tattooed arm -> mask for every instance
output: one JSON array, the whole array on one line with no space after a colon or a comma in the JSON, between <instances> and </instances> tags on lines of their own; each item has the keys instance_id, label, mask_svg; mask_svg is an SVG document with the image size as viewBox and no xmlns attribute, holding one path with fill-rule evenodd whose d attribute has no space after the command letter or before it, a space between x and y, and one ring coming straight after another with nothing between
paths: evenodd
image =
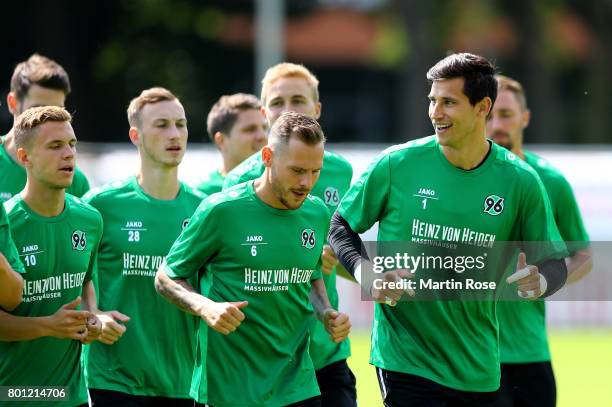
<instances>
[{"instance_id":1,"label":"tattooed arm","mask_svg":"<svg viewBox=\"0 0 612 407\"><path fill-rule=\"evenodd\" d=\"M316 316L324 325L332 340L337 343L343 341L348 335L351 328L351 324L348 315L333 309L330 304L323 279L317 279L312 281L312 285L309 297L315 311Z\"/></svg>"},{"instance_id":2,"label":"tattooed arm","mask_svg":"<svg viewBox=\"0 0 612 407\"><path fill-rule=\"evenodd\" d=\"M247 301L217 303L200 294L184 279L172 279L165 273L163 266L156 272L155 283L155 287L157 292L168 301L178 307L183 311L202 318L211 328L225 335L227 335L236 330L245 317L245 314L240 310L248 305Z\"/></svg>"}]
</instances>

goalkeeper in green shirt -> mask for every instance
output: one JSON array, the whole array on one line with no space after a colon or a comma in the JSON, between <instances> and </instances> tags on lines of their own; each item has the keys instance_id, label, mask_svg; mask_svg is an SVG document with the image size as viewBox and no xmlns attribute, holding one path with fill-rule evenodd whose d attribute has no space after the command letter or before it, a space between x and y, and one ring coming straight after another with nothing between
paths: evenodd
<instances>
[{"instance_id":1,"label":"goalkeeper in green shirt","mask_svg":"<svg viewBox=\"0 0 612 407\"><path fill-rule=\"evenodd\" d=\"M496 284L509 284L501 279L508 270L520 296L532 299L553 294L565 283L567 270L563 261L566 251L553 219L548 198L536 172L513 154L486 139L485 123L497 95L494 66L482 56L464 53L449 55L432 67L426 75L432 86L429 95L429 116L436 135L392 147L382 152L347 193L333 217L329 240L340 260L376 301L370 362L375 365L385 406L491 406L497 399L500 375L495 292L483 292L481 301L475 301L468 291L456 290L454 300L420 300L427 292L420 279L423 271L391 270L384 275L385 282L400 283L398 287L377 285L377 280L368 270L368 260L362 252L359 234L379 223L378 242L408 243L419 253L446 250L449 257L458 261L465 259L463 251L454 251L457 247L474 248L489 255L481 273L493 277ZM505 255L506 242L530 242L541 244L522 246L529 261L537 266L526 266L515 273L517 252ZM451 265L432 270L441 276L458 277L463 271L456 268ZM406 289L402 282L410 276L419 283L416 290ZM412 294L414 301L405 301Z\"/></svg>"}]
</instances>

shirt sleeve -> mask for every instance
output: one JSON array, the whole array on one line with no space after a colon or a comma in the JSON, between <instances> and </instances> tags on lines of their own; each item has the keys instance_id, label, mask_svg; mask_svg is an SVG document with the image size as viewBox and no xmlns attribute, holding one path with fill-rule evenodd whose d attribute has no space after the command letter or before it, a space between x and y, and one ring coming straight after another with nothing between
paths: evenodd
<instances>
[{"instance_id":1,"label":"shirt sleeve","mask_svg":"<svg viewBox=\"0 0 612 407\"><path fill-rule=\"evenodd\" d=\"M0 250L14 270L19 273L26 273L23 265L19 259L18 251L13 241L7 215L3 205L0 202Z\"/></svg>"},{"instance_id":2,"label":"shirt sleeve","mask_svg":"<svg viewBox=\"0 0 612 407\"><path fill-rule=\"evenodd\" d=\"M567 244L569 253L572 254L589 246L589 237L584 226L582 218L575 196L571 187L567 180L562 177L558 181L558 190L555 199L555 220L562 238Z\"/></svg>"},{"instance_id":3,"label":"shirt sleeve","mask_svg":"<svg viewBox=\"0 0 612 407\"><path fill-rule=\"evenodd\" d=\"M169 277L175 279L188 279L196 274L217 254L221 247L220 238L218 234L218 224L217 219L219 210L217 205L213 204L208 197L198 207L187 225L172 246L164 264L164 270Z\"/></svg>"},{"instance_id":4,"label":"shirt sleeve","mask_svg":"<svg viewBox=\"0 0 612 407\"><path fill-rule=\"evenodd\" d=\"M522 204L520 208L520 238L529 264L537 264L550 259L561 259L568 255L566 247L560 234L554 219L548 195L539 177L534 171L530 176L525 178L521 185L524 186Z\"/></svg>"},{"instance_id":5,"label":"shirt sleeve","mask_svg":"<svg viewBox=\"0 0 612 407\"><path fill-rule=\"evenodd\" d=\"M261 152L257 152L227 174L223 184L223 191L231 187L260 177L265 168L261 158Z\"/></svg>"},{"instance_id":6,"label":"shirt sleeve","mask_svg":"<svg viewBox=\"0 0 612 407\"><path fill-rule=\"evenodd\" d=\"M364 173L360 177L349 189L339 205L338 211L356 233L362 233L371 228L375 223L381 219L385 211L390 189L390 171L389 154L385 152L375 159Z\"/></svg>"}]
</instances>

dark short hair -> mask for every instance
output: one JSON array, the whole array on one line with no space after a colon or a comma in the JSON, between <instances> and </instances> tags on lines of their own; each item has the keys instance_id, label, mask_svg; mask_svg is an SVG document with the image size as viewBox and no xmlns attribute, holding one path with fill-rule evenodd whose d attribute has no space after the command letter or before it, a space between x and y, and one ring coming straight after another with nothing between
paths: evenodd
<instances>
[{"instance_id":1,"label":"dark short hair","mask_svg":"<svg viewBox=\"0 0 612 407\"><path fill-rule=\"evenodd\" d=\"M326 141L323 131L318 122L313 118L303 114L289 111L282 114L274 123L270 130L269 137L275 144L287 145L292 137L296 137L304 143L308 145L313 146Z\"/></svg>"},{"instance_id":2,"label":"dark short hair","mask_svg":"<svg viewBox=\"0 0 612 407\"><path fill-rule=\"evenodd\" d=\"M494 104L497 94L497 83L495 76L496 67L484 57L468 53L456 53L448 56L431 67L427 73L427 79L431 83L436 80L457 78L462 77L464 80L463 92L468 98L471 104L474 105L486 97L489 97Z\"/></svg>"},{"instance_id":3,"label":"dark short hair","mask_svg":"<svg viewBox=\"0 0 612 407\"><path fill-rule=\"evenodd\" d=\"M508 90L514 94L522 110L526 110L527 108L526 95L523 86L517 81L509 77L502 75L495 75L498 85L498 91Z\"/></svg>"},{"instance_id":4,"label":"dark short hair","mask_svg":"<svg viewBox=\"0 0 612 407\"><path fill-rule=\"evenodd\" d=\"M60 90L66 95L70 94L71 88L69 78L67 73L63 67L56 62L44 56L38 54L34 54L26 60L20 63L15 67L11 80L10 89L16 96L17 100L22 101L27 94L31 86L36 85L49 89Z\"/></svg>"},{"instance_id":5,"label":"dark short hair","mask_svg":"<svg viewBox=\"0 0 612 407\"><path fill-rule=\"evenodd\" d=\"M37 133L38 127L48 122L71 122L72 118L70 114L65 108L56 106L40 106L38 107L33 107L26 110L18 116L14 127L15 137L15 143L18 148L24 148L31 145L32 140Z\"/></svg>"},{"instance_id":6,"label":"dark short hair","mask_svg":"<svg viewBox=\"0 0 612 407\"><path fill-rule=\"evenodd\" d=\"M218 132L228 135L235 123L240 113L250 109L258 110L262 107L259 100L255 95L242 93L238 93L231 95L224 95L213 105L207 117L207 133L214 144L214 135Z\"/></svg>"}]
</instances>

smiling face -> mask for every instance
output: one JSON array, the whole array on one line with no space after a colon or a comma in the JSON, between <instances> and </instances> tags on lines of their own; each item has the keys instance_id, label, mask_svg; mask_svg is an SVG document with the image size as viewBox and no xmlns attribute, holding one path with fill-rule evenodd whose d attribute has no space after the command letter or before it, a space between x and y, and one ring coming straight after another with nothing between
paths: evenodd
<instances>
[{"instance_id":1,"label":"smiling face","mask_svg":"<svg viewBox=\"0 0 612 407\"><path fill-rule=\"evenodd\" d=\"M488 112L491 100L487 96L473 106L463 91L464 78L458 78L434 80L429 95L429 116L440 144L449 147L458 148L483 131L485 118Z\"/></svg>"},{"instance_id":2,"label":"smiling face","mask_svg":"<svg viewBox=\"0 0 612 407\"><path fill-rule=\"evenodd\" d=\"M27 147L19 148L18 153L19 160L25 166L28 173L28 178L32 178L37 182L53 189L64 189L69 187L72 183L75 168L76 148L77 139L70 123L66 122L47 122L35 128L35 134Z\"/></svg>"},{"instance_id":3,"label":"smiling face","mask_svg":"<svg viewBox=\"0 0 612 407\"><path fill-rule=\"evenodd\" d=\"M166 167L177 167L183 159L185 153L188 135L186 116L182 105L177 99L169 101L163 101L155 103L149 103L143 106L139 114L138 136L132 139L133 143L137 146L144 161Z\"/></svg>"},{"instance_id":4,"label":"smiling face","mask_svg":"<svg viewBox=\"0 0 612 407\"><path fill-rule=\"evenodd\" d=\"M291 111L304 114L315 119L319 118L321 109L321 105L319 101L315 100L315 93L313 89L303 77L299 76L285 76L276 80L271 84L266 96L264 103L263 111L271 127L278 118L284 112Z\"/></svg>"}]
</instances>

